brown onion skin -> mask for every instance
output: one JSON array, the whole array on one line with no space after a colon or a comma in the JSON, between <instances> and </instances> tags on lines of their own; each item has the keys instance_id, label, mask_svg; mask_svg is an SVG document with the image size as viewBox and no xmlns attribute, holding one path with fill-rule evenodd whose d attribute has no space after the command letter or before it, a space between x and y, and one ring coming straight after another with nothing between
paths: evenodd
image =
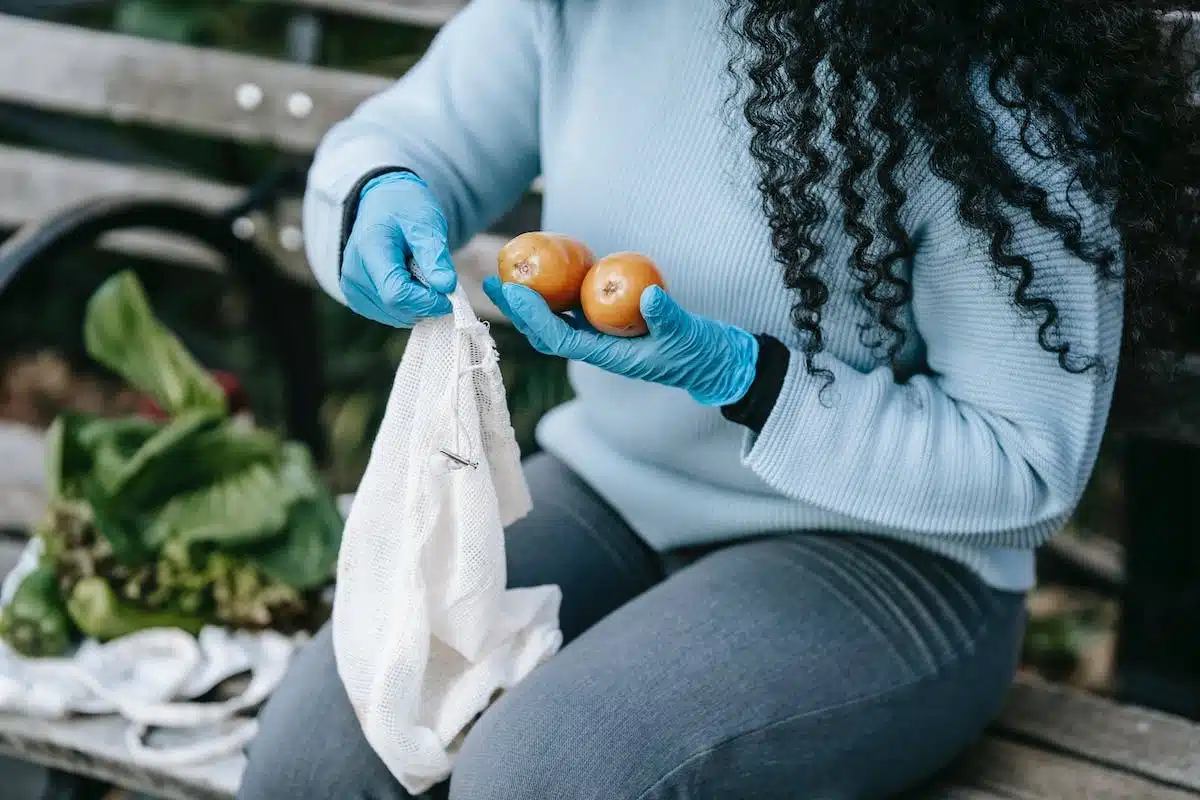
<instances>
[{"instance_id":1,"label":"brown onion skin","mask_svg":"<svg viewBox=\"0 0 1200 800\"><path fill-rule=\"evenodd\" d=\"M580 302L585 318L598 332L631 339L648 333L648 327L640 309L641 295L648 286L655 285L665 288L665 281L652 259L638 253L626 251L611 254L596 262L586 276L581 287Z\"/></svg>"},{"instance_id":2,"label":"brown onion skin","mask_svg":"<svg viewBox=\"0 0 1200 800\"><path fill-rule=\"evenodd\" d=\"M555 313L562 313L579 307L581 286L595 259L591 250L582 242L566 235L548 232L537 231L522 234L510 240L500 251L498 257L498 273L502 281L521 284L537 292Z\"/></svg>"}]
</instances>

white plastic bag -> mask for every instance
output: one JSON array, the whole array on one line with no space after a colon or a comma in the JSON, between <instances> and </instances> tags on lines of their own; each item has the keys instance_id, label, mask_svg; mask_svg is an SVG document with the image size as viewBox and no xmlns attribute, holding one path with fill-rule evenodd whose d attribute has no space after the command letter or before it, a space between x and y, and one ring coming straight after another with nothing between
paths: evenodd
<instances>
[{"instance_id":1,"label":"white plastic bag","mask_svg":"<svg viewBox=\"0 0 1200 800\"><path fill-rule=\"evenodd\" d=\"M342 540L333 613L333 641L339 673L369 743L408 793L419 794L447 777L464 732L500 693L520 681L561 647L558 617L560 590L554 586L507 590L503 528L528 513L531 503L509 417L495 349L486 325L477 319L462 288L452 295L454 314L419 322L411 333L364 476L353 501Z\"/></svg>"},{"instance_id":2,"label":"white plastic bag","mask_svg":"<svg viewBox=\"0 0 1200 800\"><path fill-rule=\"evenodd\" d=\"M131 758L142 765L163 767L206 762L240 752L257 732L257 720L239 717L242 712L260 705L281 681L299 640L272 631L240 632L209 625L196 638L178 629L148 629L102 644L90 639L62 658L24 658L0 641L0 712L50 719L63 719L78 714L98 715L117 714L129 722L124 737ZM9 604L22 579L38 566L42 541L32 538L17 564L0 585L0 609ZM226 679L249 672L250 681L238 695L219 702L193 702ZM177 743L166 747L146 743L152 728L174 729Z\"/></svg>"}]
</instances>

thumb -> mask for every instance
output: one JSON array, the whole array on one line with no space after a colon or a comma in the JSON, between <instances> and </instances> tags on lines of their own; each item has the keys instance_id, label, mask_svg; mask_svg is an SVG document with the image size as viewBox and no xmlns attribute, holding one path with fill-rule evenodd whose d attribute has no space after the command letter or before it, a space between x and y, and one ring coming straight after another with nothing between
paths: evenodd
<instances>
[{"instance_id":1,"label":"thumb","mask_svg":"<svg viewBox=\"0 0 1200 800\"><path fill-rule=\"evenodd\" d=\"M640 309L649 329L650 334L659 337L673 337L680 334L690 322L692 316L675 302L660 286L652 285L645 289L640 298Z\"/></svg>"},{"instance_id":2,"label":"thumb","mask_svg":"<svg viewBox=\"0 0 1200 800\"><path fill-rule=\"evenodd\" d=\"M433 225L417 224L407 224L404 230L405 237L412 254L412 263L411 268L415 276L435 291L442 293L450 293L456 288L457 280L456 273L444 231Z\"/></svg>"}]
</instances>

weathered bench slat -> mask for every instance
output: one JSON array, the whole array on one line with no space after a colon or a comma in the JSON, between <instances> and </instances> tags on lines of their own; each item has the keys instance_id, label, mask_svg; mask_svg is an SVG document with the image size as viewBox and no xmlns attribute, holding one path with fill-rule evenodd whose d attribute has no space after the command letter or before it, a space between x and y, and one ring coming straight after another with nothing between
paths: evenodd
<instances>
[{"instance_id":1,"label":"weathered bench slat","mask_svg":"<svg viewBox=\"0 0 1200 800\"><path fill-rule=\"evenodd\" d=\"M171 171L149 168L137 169L105 162L69 157L0 144L0 185L7 189L0 193L0 226L15 228L28 221L45 217L65 207L99 197L185 198L203 208L215 210L227 207L237 201L239 193L236 188L186 176ZM151 256L191 267L221 269L221 258L205 248L182 238L130 230L107 237L100 243L103 248L136 256ZM296 266L282 262L294 272Z\"/></svg>"},{"instance_id":2,"label":"weathered bench slat","mask_svg":"<svg viewBox=\"0 0 1200 800\"><path fill-rule=\"evenodd\" d=\"M1159 784L1144 778L1000 739L988 738L970 748L952 772L954 783L992 791L1004 797L1024 800L1195 800L1195 794Z\"/></svg>"},{"instance_id":3,"label":"weathered bench slat","mask_svg":"<svg viewBox=\"0 0 1200 800\"><path fill-rule=\"evenodd\" d=\"M79 718L66 721L48 721L0 713L0 753L51 768L89 777L131 790L170 800L228 800L233 797L245 766L245 759L240 755L212 763L166 768L141 767L131 762L124 741L126 724L116 717Z\"/></svg>"},{"instance_id":4,"label":"weathered bench slat","mask_svg":"<svg viewBox=\"0 0 1200 800\"><path fill-rule=\"evenodd\" d=\"M247 143L271 144L290 151L311 151L331 125L348 115L362 100L390 85L387 78L283 63L267 59L165 43L0 14L0 100L66 113L167 126Z\"/></svg>"},{"instance_id":5,"label":"weathered bench slat","mask_svg":"<svg viewBox=\"0 0 1200 800\"><path fill-rule=\"evenodd\" d=\"M1180 718L1136 707L1122 707L1120 713L1115 713L1113 704L1098 697L1040 681L1022 678L1010 690L997 727L1026 739L1161 782L1200 792L1200 727Z\"/></svg>"},{"instance_id":6,"label":"weathered bench slat","mask_svg":"<svg viewBox=\"0 0 1200 800\"><path fill-rule=\"evenodd\" d=\"M0 223L11 226L53 213L65 207L94 197L111 196L184 199L206 209L220 210L237 202L241 192L237 188L167 170L145 167L141 168L0 144L0 185L5 189L0 194Z\"/></svg>"},{"instance_id":7,"label":"weathered bench slat","mask_svg":"<svg viewBox=\"0 0 1200 800\"><path fill-rule=\"evenodd\" d=\"M465 0L269 0L274 3L381 20L391 22L429 27L439 27L455 15L465 4Z\"/></svg>"},{"instance_id":8,"label":"weathered bench slat","mask_svg":"<svg viewBox=\"0 0 1200 800\"><path fill-rule=\"evenodd\" d=\"M1102 765L1064 753L1048 752L992 735L979 742L965 754L937 787L913 796L925 800L1195 800L1200 792L1186 791L1151 779L1144 763ZM141 767L131 762L123 746L124 723L112 717L80 718L69 721L45 721L0 714L0 752L42 764L94 777L134 790L180 800L232 797L245 765L240 756L205 765L164 769ZM1071 697L1066 701L1055 700L1050 689L1022 681L1013 690L1016 696L1002 715L1001 726L1008 730L1038 729L1047 714L1082 715L1080 724L1100 722L1111 728L1137 728L1140 722L1150 720L1154 729L1142 735L1151 749L1161 733L1167 739L1200 735L1200 726L1142 710L1117 706L1099 698ZM1033 704L1041 697L1043 702L1059 703L1057 709ZM1094 701L1081 707L1075 700ZM1067 750L1080 749L1068 741Z\"/></svg>"},{"instance_id":9,"label":"weathered bench slat","mask_svg":"<svg viewBox=\"0 0 1200 800\"><path fill-rule=\"evenodd\" d=\"M15 227L46 216L63 208L98 197L182 198L210 210L220 210L233 204L241 194L239 188L159 169L129 166L60 155L0 144L0 184L7 191L0 191L0 226ZM132 255L153 256L189 266L213 269L222 267L218 257L191 241L156 233L128 231L105 238L103 247ZM494 272L496 255L505 239L482 233L455 253L455 262L467 292L480 315L497 322L505 319L481 291L483 277ZM300 224L298 201L282 202L273 221L258 215L255 239L266 251L271 252L287 273L298 280L313 281L303 251L285 249L279 241L279 231L288 227L298 231Z\"/></svg>"}]
</instances>

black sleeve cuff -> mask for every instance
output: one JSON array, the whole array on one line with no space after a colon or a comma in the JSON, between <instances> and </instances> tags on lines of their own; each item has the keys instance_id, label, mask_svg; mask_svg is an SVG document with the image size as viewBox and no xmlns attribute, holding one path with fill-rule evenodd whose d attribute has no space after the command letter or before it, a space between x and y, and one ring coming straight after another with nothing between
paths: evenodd
<instances>
[{"instance_id":1,"label":"black sleeve cuff","mask_svg":"<svg viewBox=\"0 0 1200 800\"><path fill-rule=\"evenodd\" d=\"M358 213L361 192L369 182L383 175L393 173L404 173L417 174L412 170L404 167L392 166L386 166L373 169L365 174L353 185L348 193L344 202L337 261L340 280L342 265L346 247Z\"/></svg>"},{"instance_id":2,"label":"black sleeve cuff","mask_svg":"<svg viewBox=\"0 0 1200 800\"><path fill-rule=\"evenodd\" d=\"M765 334L760 334L755 337L760 344L755 377L746 395L739 401L722 407L721 412L726 419L744 426L760 434L780 395L790 363L790 351L780 340Z\"/></svg>"}]
</instances>

